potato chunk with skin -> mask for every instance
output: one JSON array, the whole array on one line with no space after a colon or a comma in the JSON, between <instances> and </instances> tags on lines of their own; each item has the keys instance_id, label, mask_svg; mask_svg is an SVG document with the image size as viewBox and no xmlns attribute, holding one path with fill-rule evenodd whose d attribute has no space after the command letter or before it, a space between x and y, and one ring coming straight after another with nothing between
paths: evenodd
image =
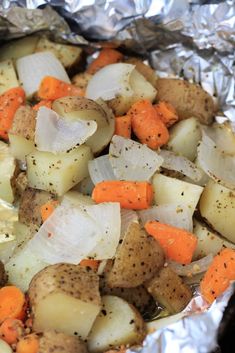
<instances>
[{"instance_id":1,"label":"potato chunk with skin","mask_svg":"<svg viewBox=\"0 0 235 353\"><path fill-rule=\"evenodd\" d=\"M35 148L34 141L35 128L36 124L36 112L29 106L22 106L15 113L13 121L12 126L9 132L10 149L12 154L16 159L24 161L25 160L25 156L32 152Z\"/></svg>"},{"instance_id":2,"label":"potato chunk with skin","mask_svg":"<svg viewBox=\"0 0 235 353\"><path fill-rule=\"evenodd\" d=\"M85 343L81 341L78 337L75 337L54 331L46 331L39 335L39 349L38 353L88 353Z\"/></svg>"},{"instance_id":3,"label":"potato chunk with skin","mask_svg":"<svg viewBox=\"0 0 235 353\"><path fill-rule=\"evenodd\" d=\"M135 69L145 77L147 81L149 81L152 85L154 87L156 86L157 76L154 70L148 65L139 59L134 57L131 57L127 59L126 58L125 63L127 63L135 65Z\"/></svg>"},{"instance_id":4,"label":"potato chunk with skin","mask_svg":"<svg viewBox=\"0 0 235 353\"><path fill-rule=\"evenodd\" d=\"M9 203L12 203L14 200L14 187L13 182L15 175L16 170L16 166L15 161L10 152L9 146L5 143L1 141L0 142L0 198Z\"/></svg>"},{"instance_id":5,"label":"potato chunk with skin","mask_svg":"<svg viewBox=\"0 0 235 353\"><path fill-rule=\"evenodd\" d=\"M96 317L101 309L101 300L99 292L99 276L87 268L78 265L64 264L60 264L52 265L47 267L34 276L30 284L28 293L33 315L33 330L40 331L51 329L71 335L77 335L83 339L87 337Z\"/></svg>"},{"instance_id":6,"label":"potato chunk with skin","mask_svg":"<svg viewBox=\"0 0 235 353\"><path fill-rule=\"evenodd\" d=\"M210 180L205 187L200 200L199 208L201 215L208 224L214 229L231 242L235 243L235 231L234 233L235 225L235 192L234 192L227 188Z\"/></svg>"},{"instance_id":7,"label":"potato chunk with skin","mask_svg":"<svg viewBox=\"0 0 235 353\"><path fill-rule=\"evenodd\" d=\"M141 343L145 335L146 331L144 322L137 310L124 300L115 296L111 296L107 295L107 296L102 297L103 307L94 324L88 339L88 350L91 352L102 352L120 345L127 344L136 344Z\"/></svg>"},{"instance_id":8,"label":"potato chunk with skin","mask_svg":"<svg viewBox=\"0 0 235 353\"><path fill-rule=\"evenodd\" d=\"M14 68L13 63L11 60L8 60L0 62L0 83L1 81L0 88L0 95L7 91L8 90L15 87L18 87L19 85L16 75L15 69Z\"/></svg>"},{"instance_id":9,"label":"potato chunk with skin","mask_svg":"<svg viewBox=\"0 0 235 353\"><path fill-rule=\"evenodd\" d=\"M213 100L211 96L198 85L190 83L185 80L165 78L157 79L156 85L157 91L157 99L161 101L166 101L172 104L175 108L181 120L189 118L193 116L199 119L200 122L204 124L208 124L212 123L213 117L215 112L215 108Z\"/></svg>"},{"instance_id":10,"label":"potato chunk with skin","mask_svg":"<svg viewBox=\"0 0 235 353\"><path fill-rule=\"evenodd\" d=\"M41 225L42 224L42 220L40 210L41 206L49 201L53 200L55 197L51 194L45 191L33 189L31 188L27 188L23 193L20 200L19 211L19 218L20 222L29 226L36 231Z\"/></svg>"},{"instance_id":11,"label":"potato chunk with skin","mask_svg":"<svg viewBox=\"0 0 235 353\"><path fill-rule=\"evenodd\" d=\"M180 180L160 174L156 173L153 178L154 196L155 203L158 205L170 204L179 205L183 205L189 208L190 211L193 215L201 194L203 190L203 187L196 185Z\"/></svg>"},{"instance_id":12,"label":"potato chunk with skin","mask_svg":"<svg viewBox=\"0 0 235 353\"><path fill-rule=\"evenodd\" d=\"M61 196L88 175L88 160L92 159L92 155L89 147L83 145L81 146L66 152L55 154L48 152L35 151L26 157L27 165L27 172L28 184L30 187L39 189L54 193Z\"/></svg>"},{"instance_id":13,"label":"potato chunk with skin","mask_svg":"<svg viewBox=\"0 0 235 353\"><path fill-rule=\"evenodd\" d=\"M170 314L174 314L179 312L184 309L189 302L192 297L192 293L190 289L176 273L168 267L163 267L156 276L149 281L145 284L147 289L154 299L162 305L168 310Z\"/></svg>"},{"instance_id":14,"label":"potato chunk with skin","mask_svg":"<svg viewBox=\"0 0 235 353\"><path fill-rule=\"evenodd\" d=\"M127 288L136 287L142 284L147 280L154 276L154 274L164 265L164 256L163 251L156 241L143 230L139 224L134 222L130 225L121 245L117 249L116 255L113 266L107 278L107 283L109 287L122 287Z\"/></svg>"},{"instance_id":15,"label":"potato chunk with skin","mask_svg":"<svg viewBox=\"0 0 235 353\"><path fill-rule=\"evenodd\" d=\"M0 60L7 60L11 59L14 61L24 56L30 55L34 52L38 39L38 37L34 35L30 36L28 36L20 39L11 41L1 47L0 58Z\"/></svg>"},{"instance_id":16,"label":"potato chunk with skin","mask_svg":"<svg viewBox=\"0 0 235 353\"><path fill-rule=\"evenodd\" d=\"M110 288L107 282L107 278L109 273L112 268L113 264L112 265L112 260L109 260L106 265L105 269L103 273L100 277L100 291L102 295L113 295L122 298L139 310L141 314L145 314L147 310L148 312L153 311L155 307L155 303L153 299L144 286L142 285L132 288Z\"/></svg>"}]
</instances>

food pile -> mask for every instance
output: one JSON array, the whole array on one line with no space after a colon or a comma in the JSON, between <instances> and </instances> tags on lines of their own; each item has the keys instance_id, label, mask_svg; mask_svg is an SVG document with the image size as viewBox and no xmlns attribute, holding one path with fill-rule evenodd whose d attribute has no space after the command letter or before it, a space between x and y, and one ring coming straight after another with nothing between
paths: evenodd
<instances>
[{"instance_id":1,"label":"food pile","mask_svg":"<svg viewBox=\"0 0 235 353\"><path fill-rule=\"evenodd\" d=\"M180 314L193 297L193 285L200 283L200 289L205 300L211 303L235 280L235 138L229 123L219 124L213 121L218 109L215 99L199 86L181 79L159 78L153 69L138 58L125 56L118 49L102 48L96 58L90 58L85 49L65 44L54 43L46 37L31 36L8 43L0 49L0 258L1 262L0 275L0 352L34 353L89 352L124 351L128 347L141 344L147 333L159 327L174 314Z\"/></svg>"}]
</instances>

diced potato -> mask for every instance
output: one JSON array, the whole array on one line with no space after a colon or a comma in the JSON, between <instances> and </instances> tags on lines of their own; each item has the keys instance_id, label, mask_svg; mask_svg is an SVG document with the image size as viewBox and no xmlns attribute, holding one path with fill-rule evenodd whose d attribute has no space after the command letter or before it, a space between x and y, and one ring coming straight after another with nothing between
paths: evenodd
<instances>
[{"instance_id":1,"label":"diced potato","mask_svg":"<svg viewBox=\"0 0 235 353\"><path fill-rule=\"evenodd\" d=\"M227 241L214 232L209 229L206 225L196 220L194 220L194 226L193 233L198 237L198 241L196 249L194 253L193 259L198 259L210 254L216 255L223 247L226 247L235 249L235 244L233 244Z\"/></svg>"},{"instance_id":2,"label":"diced potato","mask_svg":"<svg viewBox=\"0 0 235 353\"><path fill-rule=\"evenodd\" d=\"M30 283L34 275L47 266L48 264L44 262L40 259L35 256L29 248L28 250L27 244L14 254L6 264L5 267L8 277L9 283L17 286L23 291L27 291Z\"/></svg>"},{"instance_id":3,"label":"diced potato","mask_svg":"<svg viewBox=\"0 0 235 353\"><path fill-rule=\"evenodd\" d=\"M234 192L227 188L210 180L205 187L200 200L199 207L200 212L205 221L214 229L231 242L235 243L235 231L234 233L235 225L235 192Z\"/></svg>"},{"instance_id":4,"label":"diced potato","mask_svg":"<svg viewBox=\"0 0 235 353\"><path fill-rule=\"evenodd\" d=\"M160 174L155 174L153 178L154 196L155 203L158 205L170 204L179 205L184 205L189 208L189 209L193 215L196 207L203 189L203 187L196 185L180 180L173 178Z\"/></svg>"},{"instance_id":5,"label":"diced potato","mask_svg":"<svg viewBox=\"0 0 235 353\"><path fill-rule=\"evenodd\" d=\"M53 195L48 192L31 188L26 188L21 197L19 207L19 218L20 222L30 227L32 230L37 231L37 229L41 226L42 222L42 220L40 210L42 205L54 199Z\"/></svg>"},{"instance_id":6,"label":"diced potato","mask_svg":"<svg viewBox=\"0 0 235 353\"><path fill-rule=\"evenodd\" d=\"M36 46L35 52L47 51L51 51L59 60L66 69L68 69L74 66L78 65L81 59L82 50L80 47L71 45L56 43L51 41L45 37L41 37L38 42Z\"/></svg>"},{"instance_id":7,"label":"diced potato","mask_svg":"<svg viewBox=\"0 0 235 353\"><path fill-rule=\"evenodd\" d=\"M173 126L170 130L170 138L167 144L167 148L172 151L176 153L180 154L192 161L196 158L197 152L197 147L201 137L200 125L199 120L193 117L188 119L180 121Z\"/></svg>"},{"instance_id":8,"label":"diced potato","mask_svg":"<svg viewBox=\"0 0 235 353\"><path fill-rule=\"evenodd\" d=\"M140 224L133 222L129 227L120 245L117 250L113 266L107 277L107 283L109 287L122 287L127 288L136 287L142 284L147 280L153 277L156 272L164 265L164 256L162 248L158 244L156 240L152 237L147 235L147 233L141 228Z\"/></svg>"},{"instance_id":9,"label":"diced potato","mask_svg":"<svg viewBox=\"0 0 235 353\"><path fill-rule=\"evenodd\" d=\"M67 200L76 206L83 205L90 205L95 204L95 203L90 196L85 195L79 192L71 190L64 194L62 198L62 201L67 201Z\"/></svg>"},{"instance_id":10,"label":"diced potato","mask_svg":"<svg viewBox=\"0 0 235 353\"><path fill-rule=\"evenodd\" d=\"M8 90L15 87L18 87L19 85L16 74L13 64L11 60L8 60L0 62L0 95L7 91Z\"/></svg>"},{"instance_id":11,"label":"diced potato","mask_svg":"<svg viewBox=\"0 0 235 353\"><path fill-rule=\"evenodd\" d=\"M103 352L111 348L114 348L120 345L131 344L129 345L141 343L145 335L145 324L139 313L127 302L119 297L107 295L107 296L102 297L103 307L94 324L88 339L88 350L91 352Z\"/></svg>"},{"instance_id":12,"label":"diced potato","mask_svg":"<svg viewBox=\"0 0 235 353\"><path fill-rule=\"evenodd\" d=\"M130 304L134 305L134 307L138 309L141 314L145 314L147 310L149 312L155 308L155 303L151 295L147 292L146 288L142 285L137 287L131 288L110 288L108 285L107 280L107 276L110 271L112 267L112 260L108 260L106 264L104 271L100 277L100 291L102 295L112 295L117 296L124 299L125 300Z\"/></svg>"},{"instance_id":13,"label":"diced potato","mask_svg":"<svg viewBox=\"0 0 235 353\"><path fill-rule=\"evenodd\" d=\"M35 150L35 146L34 141L30 140L28 140L25 138L21 136L14 135L10 133L8 134L10 145L10 149L12 156L14 156L16 159L21 161L25 161L26 156L33 152Z\"/></svg>"},{"instance_id":14,"label":"diced potato","mask_svg":"<svg viewBox=\"0 0 235 353\"><path fill-rule=\"evenodd\" d=\"M14 232L16 243L16 247L14 250L14 254L20 250L32 237L34 234L29 226L26 225L18 221L14 225Z\"/></svg>"},{"instance_id":15,"label":"diced potato","mask_svg":"<svg viewBox=\"0 0 235 353\"><path fill-rule=\"evenodd\" d=\"M4 263L6 263L9 259L13 252L17 244L15 236L15 225L18 220L18 213L16 208L7 203L2 200L0 200L0 260Z\"/></svg>"},{"instance_id":16,"label":"diced potato","mask_svg":"<svg viewBox=\"0 0 235 353\"><path fill-rule=\"evenodd\" d=\"M85 91L87 87L88 83L92 76L92 75L86 72L81 72L83 73L76 74L72 79L72 84L80 88Z\"/></svg>"},{"instance_id":17,"label":"diced potato","mask_svg":"<svg viewBox=\"0 0 235 353\"><path fill-rule=\"evenodd\" d=\"M28 292L33 315L33 330L40 331L53 329L58 332L62 332L69 335L77 335L83 339L86 339L97 316L101 308L101 300L99 292L99 280L98 275L84 267L78 265L64 264L58 264L49 266L37 274L30 283L29 292Z\"/></svg>"},{"instance_id":18,"label":"diced potato","mask_svg":"<svg viewBox=\"0 0 235 353\"><path fill-rule=\"evenodd\" d=\"M170 314L174 314L179 312L184 309L189 302L192 297L192 293L190 289L176 273L168 267L163 267L156 276L146 283L146 287L149 292L154 298L155 300L166 308Z\"/></svg>"},{"instance_id":19,"label":"diced potato","mask_svg":"<svg viewBox=\"0 0 235 353\"><path fill-rule=\"evenodd\" d=\"M12 41L6 44L1 47L0 56L0 61L5 60L11 60L9 59L15 60L24 56L31 55L34 51L38 40L38 36L31 35L33 36L28 36L21 39L15 40Z\"/></svg>"},{"instance_id":20,"label":"diced potato","mask_svg":"<svg viewBox=\"0 0 235 353\"><path fill-rule=\"evenodd\" d=\"M61 352L68 353L88 353L85 343L81 341L78 337L75 337L54 331L44 331L39 337L39 353L41 352L46 353L63 353Z\"/></svg>"},{"instance_id":21,"label":"diced potato","mask_svg":"<svg viewBox=\"0 0 235 353\"><path fill-rule=\"evenodd\" d=\"M29 106L21 106L16 112L14 116L13 123L8 135L9 137L10 147L12 155L18 160L25 161L25 157L32 152L35 148L34 140L36 121L36 112Z\"/></svg>"},{"instance_id":22,"label":"diced potato","mask_svg":"<svg viewBox=\"0 0 235 353\"><path fill-rule=\"evenodd\" d=\"M10 152L9 146L5 143L1 141L0 142L0 198L7 202L12 203L14 200L14 194L13 185L12 183L16 169L16 166L15 161L13 157Z\"/></svg>"},{"instance_id":23,"label":"diced potato","mask_svg":"<svg viewBox=\"0 0 235 353\"><path fill-rule=\"evenodd\" d=\"M88 175L88 161L93 158L89 147L83 145L64 153L55 154L48 152L35 151L26 157L27 165L27 171L28 183L30 187L39 189L55 193L61 196Z\"/></svg>"}]
</instances>

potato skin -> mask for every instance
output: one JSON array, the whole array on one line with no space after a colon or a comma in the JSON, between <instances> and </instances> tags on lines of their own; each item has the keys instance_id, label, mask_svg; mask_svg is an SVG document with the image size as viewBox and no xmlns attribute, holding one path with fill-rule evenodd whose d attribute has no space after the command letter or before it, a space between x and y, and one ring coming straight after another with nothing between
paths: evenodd
<instances>
[{"instance_id":1,"label":"potato skin","mask_svg":"<svg viewBox=\"0 0 235 353\"><path fill-rule=\"evenodd\" d=\"M72 84L84 90L86 90L88 83L92 76L92 75L86 72L81 73L77 74L72 78Z\"/></svg>"},{"instance_id":2,"label":"potato skin","mask_svg":"<svg viewBox=\"0 0 235 353\"><path fill-rule=\"evenodd\" d=\"M41 206L47 202L54 199L53 195L45 191L34 189L29 187L24 190L21 196L19 208L19 219L22 223L32 227L36 229L40 227L42 223L42 220L40 210Z\"/></svg>"},{"instance_id":3,"label":"potato skin","mask_svg":"<svg viewBox=\"0 0 235 353\"><path fill-rule=\"evenodd\" d=\"M101 295L112 295L117 296L125 300L129 303L133 305L141 314L145 314L147 310L149 312L154 310L155 306L155 302L152 297L147 291L145 287L142 285L132 288L110 288L107 282L107 277L113 265L112 260L109 260L103 273L100 277L100 291Z\"/></svg>"},{"instance_id":4,"label":"potato skin","mask_svg":"<svg viewBox=\"0 0 235 353\"><path fill-rule=\"evenodd\" d=\"M192 293L190 289L176 273L169 267L163 267L155 277L145 283L145 285L148 291L154 298L158 302L166 308L170 312L168 313L174 314L179 312L184 309L192 297Z\"/></svg>"},{"instance_id":5,"label":"potato skin","mask_svg":"<svg viewBox=\"0 0 235 353\"><path fill-rule=\"evenodd\" d=\"M192 117L192 116L198 118L200 122L207 125L212 123L215 110L214 102L211 96L198 85L190 83L184 80L176 79L161 78L157 80L156 84L157 92L157 100L162 101L166 101L172 104L175 108L179 116L180 120L186 119Z\"/></svg>"},{"instance_id":6,"label":"potato skin","mask_svg":"<svg viewBox=\"0 0 235 353\"><path fill-rule=\"evenodd\" d=\"M148 81L155 87L156 86L157 76L154 70L148 65L147 65L141 60L135 57L131 57L127 59L126 58L125 63L136 65L135 66L136 70L143 75L146 79Z\"/></svg>"},{"instance_id":7,"label":"potato skin","mask_svg":"<svg viewBox=\"0 0 235 353\"><path fill-rule=\"evenodd\" d=\"M88 353L85 343L81 341L78 337L70 336L63 333L59 333L55 331L44 331L39 337L39 349L38 353Z\"/></svg>"},{"instance_id":8,"label":"potato skin","mask_svg":"<svg viewBox=\"0 0 235 353\"><path fill-rule=\"evenodd\" d=\"M99 293L99 280L98 275L91 271L87 268L76 265L69 264L63 263L48 266L34 276L31 282L30 282L28 294L32 308L41 300L51 293L55 292L61 292L68 295L81 300L88 303L92 303L97 305L101 305L101 301Z\"/></svg>"},{"instance_id":9,"label":"potato skin","mask_svg":"<svg viewBox=\"0 0 235 353\"><path fill-rule=\"evenodd\" d=\"M27 139L28 140L34 140L35 131L36 123L36 112L29 106L22 106L17 109L17 110L14 116L12 126L9 132L10 133L14 135L21 136Z\"/></svg>"},{"instance_id":10,"label":"potato skin","mask_svg":"<svg viewBox=\"0 0 235 353\"><path fill-rule=\"evenodd\" d=\"M130 226L124 238L122 243L117 250L116 256L113 267L110 272L107 278L108 286L112 288L117 287L131 288L139 286L149 279L153 277L156 272L164 265L164 256L162 248L158 245L157 241L150 236L143 230L139 224L134 222Z\"/></svg>"}]
</instances>

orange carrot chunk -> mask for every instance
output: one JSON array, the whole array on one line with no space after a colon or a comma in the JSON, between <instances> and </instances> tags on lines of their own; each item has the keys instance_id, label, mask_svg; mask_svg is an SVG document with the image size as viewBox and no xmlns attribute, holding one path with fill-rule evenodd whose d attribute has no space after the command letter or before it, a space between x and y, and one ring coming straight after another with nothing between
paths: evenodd
<instances>
[{"instance_id":1,"label":"orange carrot chunk","mask_svg":"<svg viewBox=\"0 0 235 353\"><path fill-rule=\"evenodd\" d=\"M114 181L104 181L97 184L93 190L92 196L93 200L97 203L108 202L119 202L122 208L131 209L145 209L149 208L152 203L153 197L153 189L151 184L147 182L120 181Z\"/></svg>"},{"instance_id":2,"label":"orange carrot chunk","mask_svg":"<svg viewBox=\"0 0 235 353\"><path fill-rule=\"evenodd\" d=\"M142 143L153 149L156 149L161 146L167 143L169 139L169 133L165 125L159 117L155 109L149 100L142 100L133 104L131 108L128 113L131 117L131 122L133 131L140 141Z\"/></svg>"},{"instance_id":3,"label":"orange carrot chunk","mask_svg":"<svg viewBox=\"0 0 235 353\"><path fill-rule=\"evenodd\" d=\"M10 89L1 95L0 96L0 137L6 140L8 140L8 131L10 130L16 110L25 102L25 94L24 90L20 87L16 87Z\"/></svg>"},{"instance_id":4,"label":"orange carrot chunk","mask_svg":"<svg viewBox=\"0 0 235 353\"><path fill-rule=\"evenodd\" d=\"M100 261L92 259L84 259L80 262L80 266L87 267L89 267L96 271L97 271L97 270L99 266Z\"/></svg>"},{"instance_id":5,"label":"orange carrot chunk","mask_svg":"<svg viewBox=\"0 0 235 353\"><path fill-rule=\"evenodd\" d=\"M8 318L23 319L25 315L25 297L22 291L18 288L14 286L5 286L0 289L0 322L2 322L6 319Z\"/></svg>"},{"instance_id":6,"label":"orange carrot chunk","mask_svg":"<svg viewBox=\"0 0 235 353\"><path fill-rule=\"evenodd\" d=\"M123 55L118 51L114 49L106 48L101 50L97 58L88 66L87 71L88 73L93 74L95 73L102 68L110 64L113 64L119 62L123 59Z\"/></svg>"},{"instance_id":7,"label":"orange carrot chunk","mask_svg":"<svg viewBox=\"0 0 235 353\"><path fill-rule=\"evenodd\" d=\"M116 117L115 118L115 133L113 134L118 135L126 138L130 138L131 136L131 119L130 115L124 115L126 116Z\"/></svg>"},{"instance_id":8,"label":"orange carrot chunk","mask_svg":"<svg viewBox=\"0 0 235 353\"><path fill-rule=\"evenodd\" d=\"M33 106L33 110L38 111L40 107L44 107L43 106L48 108L51 109L52 105L52 100L41 100L40 102Z\"/></svg>"},{"instance_id":9,"label":"orange carrot chunk","mask_svg":"<svg viewBox=\"0 0 235 353\"><path fill-rule=\"evenodd\" d=\"M17 343L16 350L17 353L38 353L39 349L39 341L38 337L34 334L29 334L31 335L28 335L23 338Z\"/></svg>"},{"instance_id":10,"label":"orange carrot chunk","mask_svg":"<svg viewBox=\"0 0 235 353\"><path fill-rule=\"evenodd\" d=\"M173 124L179 120L179 118L175 109L171 104L164 101L162 101L157 104L153 105L153 106L156 111L158 116L164 124L168 127L172 126Z\"/></svg>"},{"instance_id":11,"label":"orange carrot chunk","mask_svg":"<svg viewBox=\"0 0 235 353\"><path fill-rule=\"evenodd\" d=\"M211 303L221 294L227 289L231 281L235 280L235 250L227 248L221 251L217 256L215 256L213 260L203 278L200 284L201 293L208 302Z\"/></svg>"},{"instance_id":12,"label":"orange carrot chunk","mask_svg":"<svg viewBox=\"0 0 235 353\"><path fill-rule=\"evenodd\" d=\"M56 207L57 205L58 207L58 201L54 200L50 201L49 201L41 206L40 210L42 221L45 222L49 216L53 213Z\"/></svg>"},{"instance_id":13,"label":"orange carrot chunk","mask_svg":"<svg viewBox=\"0 0 235 353\"><path fill-rule=\"evenodd\" d=\"M23 334L24 332L24 326L22 322L22 321L15 319L11 318L7 318L9 319L4 320L0 327L0 338L1 338L10 345L16 343Z\"/></svg>"},{"instance_id":14,"label":"orange carrot chunk","mask_svg":"<svg viewBox=\"0 0 235 353\"><path fill-rule=\"evenodd\" d=\"M84 96L84 91L80 88L62 81L56 78L49 76L45 76L47 77L44 77L40 84L40 86L37 94L40 99L47 100L54 100L62 97L69 96Z\"/></svg>"},{"instance_id":15,"label":"orange carrot chunk","mask_svg":"<svg viewBox=\"0 0 235 353\"><path fill-rule=\"evenodd\" d=\"M145 224L145 228L147 232L157 240L163 249L165 253L167 258L175 261L182 264L188 264L191 262L193 254L197 245L197 237L191 233L183 229L178 228L165 224L160 223L156 221L150 221Z\"/></svg>"}]
</instances>

